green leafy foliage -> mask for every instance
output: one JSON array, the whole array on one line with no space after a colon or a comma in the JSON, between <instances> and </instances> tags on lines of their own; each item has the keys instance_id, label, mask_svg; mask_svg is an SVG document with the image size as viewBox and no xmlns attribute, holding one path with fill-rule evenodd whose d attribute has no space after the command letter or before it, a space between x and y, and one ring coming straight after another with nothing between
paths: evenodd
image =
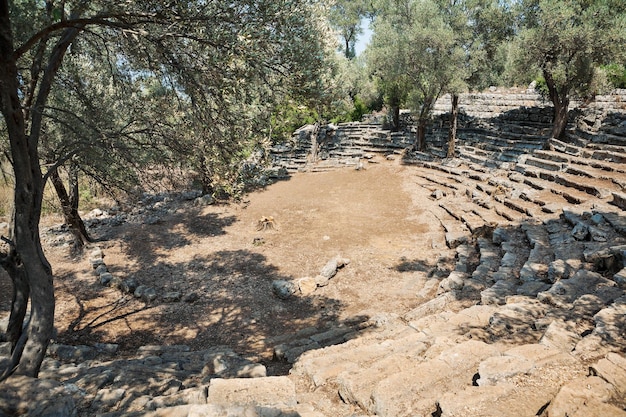
<instances>
[{"instance_id":1,"label":"green leafy foliage","mask_svg":"<svg viewBox=\"0 0 626 417\"><path fill-rule=\"evenodd\" d=\"M374 25L374 34L367 57L369 66L384 92L385 101L394 111L393 124L397 126L398 110L401 105L408 104L422 123L428 119L435 101L454 78L458 70L453 63L460 60L462 51L454 44L454 34L436 2L427 0L404 0L400 2L390 1L381 1L378 5L379 9Z\"/></svg>"},{"instance_id":2,"label":"green leafy foliage","mask_svg":"<svg viewBox=\"0 0 626 417\"><path fill-rule=\"evenodd\" d=\"M601 66L601 68L604 72L608 80L613 88L617 88L626 89L626 66L616 63L611 63L606 65Z\"/></svg>"},{"instance_id":3,"label":"green leafy foliage","mask_svg":"<svg viewBox=\"0 0 626 417\"><path fill-rule=\"evenodd\" d=\"M335 42L326 20L328 9L323 1L291 0L285 2L238 0L226 3L214 1L181 3L136 1L51 2L17 1L12 4L12 22L17 44L27 44L31 36L39 37L52 23L81 19L80 32L69 48L50 93L41 132L41 155L49 166L61 165L71 157L83 171L109 189L130 191L138 186L149 187L150 177L145 173L182 168L194 172L207 192L228 181L237 181L238 160L246 157L269 136L272 128L289 129L296 123L290 111L285 112L286 121L276 120L283 113L272 110L292 97L313 109L327 96L328 60L333 59ZM45 58L63 33L62 28L36 39L20 58L21 78L27 97L29 85L38 82L43 67L37 65L39 53Z\"/></svg>"},{"instance_id":4,"label":"green leafy foliage","mask_svg":"<svg viewBox=\"0 0 626 417\"><path fill-rule=\"evenodd\" d=\"M585 97L594 94L598 84L594 79L599 65L610 62L624 54L622 46L626 41L625 11L626 7L623 2L607 0L584 1L542 0L527 0L518 3L518 13L523 23L515 40L515 60L518 70L523 73L533 73L540 72L546 82L546 87L557 112L566 112L571 95ZM556 119L553 135L560 136L564 128L561 117Z\"/></svg>"},{"instance_id":5,"label":"green leafy foliage","mask_svg":"<svg viewBox=\"0 0 626 417\"><path fill-rule=\"evenodd\" d=\"M373 13L372 5L370 0L335 0L330 10L329 19L333 27L338 33L342 41L341 49L345 57L351 59L355 58L355 45L358 38L363 32L362 23L363 18Z\"/></svg>"}]
</instances>

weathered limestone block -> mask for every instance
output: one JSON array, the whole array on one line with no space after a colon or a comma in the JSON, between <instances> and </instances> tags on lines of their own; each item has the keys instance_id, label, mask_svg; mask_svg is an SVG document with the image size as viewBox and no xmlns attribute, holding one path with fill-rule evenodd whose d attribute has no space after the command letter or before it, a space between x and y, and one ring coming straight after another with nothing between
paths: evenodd
<instances>
[{"instance_id":1,"label":"weathered limestone block","mask_svg":"<svg viewBox=\"0 0 626 417\"><path fill-rule=\"evenodd\" d=\"M410 322L424 317L430 315L445 311L447 305L457 300L453 293L446 293L440 295L433 299L415 308L406 314L404 317L405 320Z\"/></svg>"},{"instance_id":2,"label":"weathered limestone block","mask_svg":"<svg viewBox=\"0 0 626 417\"><path fill-rule=\"evenodd\" d=\"M252 405L268 407L293 407L297 405L295 386L291 380L284 376L274 376L270 377L246 379L214 379L210 382L207 401L209 404L226 405Z\"/></svg>"},{"instance_id":3,"label":"weathered limestone block","mask_svg":"<svg viewBox=\"0 0 626 417\"><path fill-rule=\"evenodd\" d=\"M566 352L571 352L575 347L581 338L575 331L573 325L562 320L554 320L547 328L539 343L542 345L560 350Z\"/></svg>"},{"instance_id":4,"label":"weathered limestone block","mask_svg":"<svg viewBox=\"0 0 626 417\"><path fill-rule=\"evenodd\" d=\"M126 278L128 279L124 279L121 285L121 290L126 293L133 294L139 285L136 279L134 278Z\"/></svg>"},{"instance_id":5,"label":"weathered limestone block","mask_svg":"<svg viewBox=\"0 0 626 417\"><path fill-rule=\"evenodd\" d=\"M48 348L48 353L63 361L83 362L85 361L94 359L98 353L93 347L82 345L73 346L60 344L50 344Z\"/></svg>"},{"instance_id":6,"label":"weathered limestone block","mask_svg":"<svg viewBox=\"0 0 626 417\"><path fill-rule=\"evenodd\" d=\"M303 296L307 296L313 293L317 288L317 283L315 278L307 277L303 277L305 278L300 278L297 282L299 291Z\"/></svg>"},{"instance_id":7,"label":"weathered limestone block","mask_svg":"<svg viewBox=\"0 0 626 417\"><path fill-rule=\"evenodd\" d=\"M438 288L437 295L449 292L455 290L459 290L463 288L465 279L467 278L466 274L461 272L456 271L452 271L448 277L443 279L440 283Z\"/></svg>"},{"instance_id":8,"label":"weathered limestone block","mask_svg":"<svg viewBox=\"0 0 626 417\"><path fill-rule=\"evenodd\" d=\"M619 207L624 210L626 210L626 194L624 193L616 192L612 192L613 199L612 204L613 204Z\"/></svg>"},{"instance_id":9,"label":"weathered limestone block","mask_svg":"<svg viewBox=\"0 0 626 417\"><path fill-rule=\"evenodd\" d=\"M144 408L147 410L155 410L160 408L192 404L206 404L207 400L207 387L196 387L187 389L174 393L154 397L145 404Z\"/></svg>"},{"instance_id":10,"label":"weathered limestone block","mask_svg":"<svg viewBox=\"0 0 626 417\"><path fill-rule=\"evenodd\" d=\"M104 286L108 286L110 284L114 277L113 276L111 273L105 271L99 275L100 283L100 284Z\"/></svg>"},{"instance_id":11,"label":"weathered limestone block","mask_svg":"<svg viewBox=\"0 0 626 417\"><path fill-rule=\"evenodd\" d=\"M614 406L606 403L611 399L613 387L601 378L592 376L576 379L564 385L548 407L547 412L550 417L583 417L592 416L615 417L622 417L626 416L626 412Z\"/></svg>"},{"instance_id":12,"label":"weathered limestone block","mask_svg":"<svg viewBox=\"0 0 626 417\"><path fill-rule=\"evenodd\" d=\"M94 274L99 277L102 274L108 272L108 268L107 267L105 264L101 264L97 266L94 271Z\"/></svg>"},{"instance_id":13,"label":"weathered limestone block","mask_svg":"<svg viewBox=\"0 0 626 417\"><path fill-rule=\"evenodd\" d=\"M516 346L504 352L504 355L513 357L522 358L531 361L533 364L533 368L536 369L546 366L550 366L562 364L575 366L578 362L574 357L557 349L552 348L544 345L532 343Z\"/></svg>"},{"instance_id":14,"label":"weathered limestone block","mask_svg":"<svg viewBox=\"0 0 626 417\"><path fill-rule=\"evenodd\" d=\"M288 299L297 293L298 289L297 285L293 282L284 280L274 280L272 283L272 290L275 295L279 298L284 300Z\"/></svg>"},{"instance_id":15,"label":"weathered limestone block","mask_svg":"<svg viewBox=\"0 0 626 417\"><path fill-rule=\"evenodd\" d=\"M489 326L492 332L503 337L509 337L516 334L519 334L529 338L533 338L533 331L534 323L545 316L546 310L545 306L533 299L526 299L522 297L518 299L511 297L509 302L504 306L497 310L490 319Z\"/></svg>"},{"instance_id":16,"label":"weathered limestone block","mask_svg":"<svg viewBox=\"0 0 626 417\"><path fill-rule=\"evenodd\" d=\"M428 349L428 345L418 339L416 334L395 343L389 343L386 350L386 355L382 355L368 367L361 366L369 362L368 357L372 355L372 351L364 350L362 355L352 368L347 368L337 376L336 382L338 386L339 395L345 403L356 404L365 409L371 409L373 405L371 397L372 390L378 382L387 377L413 366L421 360L424 352Z\"/></svg>"},{"instance_id":17,"label":"weathered limestone block","mask_svg":"<svg viewBox=\"0 0 626 417\"><path fill-rule=\"evenodd\" d=\"M621 297L619 303L617 301L610 306L599 311L593 318L596 325L594 332L603 338L603 339L613 341L613 343L626 343L626 320L623 318L626 317L626 297Z\"/></svg>"},{"instance_id":18,"label":"weathered limestone block","mask_svg":"<svg viewBox=\"0 0 626 417\"><path fill-rule=\"evenodd\" d=\"M572 303L578 298L585 294L595 294L605 299L605 302L610 302L622 293L615 287L612 292L610 288L616 286L615 282L605 278L601 275L597 273L585 270L579 270L570 278L566 280L561 280L557 282L547 291L542 292L538 294L537 298L545 303L560 307L565 307Z\"/></svg>"},{"instance_id":19,"label":"weathered limestone block","mask_svg":"<svg viewBox=\"0 0 626 417\"><path fill-rule=\"evenodd\" d=\"M250 405L239 406L235 405L228 406L224 405L208 404L203 405L193 404L191 405L182 405L171 407L162 408L148 413L132 414L131 417L325 417L315 412L308 413L301 410L300 406L295 408L281 409L269 407L261 407Z\"/></svg>"},{"instance_id":20,"label":"weathered limestone block","mask_svg":"<svg viewBox=\"0 0 626 417\"><path fill-rule=\"evenodd\" d=\"M620 270L620 271L613 275L613 281L614 281L622 288L626 288L626 267Z\"/></svg>"},{"instance_id":21,"label":"weathered limestone block","mask_svg":"<svg viewBox=\"0 0 626 417\"><path fill-rule=\"evenodd\" d=\"M591 318L603 308L605 307L605 303L601 298L596 295L592 294L585 294L580 297L574 301L573 305L573 309L571 311L570 319L576 321L585 318Z\"/></svg>"},{"instance_id":22,"label":"weathered limestone block","mask_svg":"<svg viewBox=\"0 0 626 417\"><path fill-rule=\"evenodd\" d=\"M101 265L103 265L105 264L103 259L101 258L90 258L89 261L92 266L94 269Z\"/></svg>"},{"instance_id":23,"label":"weathered limestone block","mask_svg":"<svg viewBox=\"0 0 626 417\"><path fill-rule=\"evenodd\" d=\"M614 352L610 352L606 357L606 358L599 361L590 368L591 372L613 385L616 391L614 397L622 400L622 405L626 405L626 359L624 356Z\"/></svg>"},{"instance_id":24,"label":"weathered limestone block","mask_svg":"<svg viewBox=\"0 0 626 417\"><path fill-rule=\"evenodd\" d=\"M320 271L319 275L315 278L318 286L325 286L331 278L333 278L336 274L338 269L348 264L349 264L350 260L342 258L338 256L327 262L327 263Z\"/></svg>"},{"instance_id":25,"label":"weathered limestone block","mask_svg":"<svg viewBox=\"0 0 626 417\"><path fill-rule=\"evenodd\" d=\"M171 303L180 301L182 297L182 293L179 291L172 291L162 294L161 299L164 301L162 302Z\"/></svg>"},{"instance_id":26,"label":"weathered limestone block","mask_svg":"<svg viewBox=\"0 0 626 417\"><path fill-rule=\"evenodd\" d=\"M121 290L122 288L123 281L120 277L114 276L113 276L108 283L108 287L109 285L112 289L113 288Z\"/></svg>"},{"instance_id":27,"label":"weathered limestone block","mask_svg":"<svg viewBox=\"0 0 626 417\"><path fill-rule=\"evenodd\" d=\"M94 258L94 259L98 258L102 259L103 257L104 256L102 251L101 248L97 247L90 252L90 258Z\"/></svg>"},{"instance_id":28,"label":"weathered limestone block","mask_svg":"<svg viewBox=\"0 0 626 417\"><path fill-rule=\"evenodd\" d=\"M517 286L515 282L506 280L498 280L494 285L481 292L481 303L485 305L501 305L506 303L506 298L511 295L516 294Z\"/></svg>"},{"instance_id":29,"label":"weathered limestone block","mask_svg":"<svg viewBox=\"0 0 626 417\"><path fill-rule=\"evenodd\" d=\"M219 352L219 350L208 352L202 357L205 364L201 372L205 375L217 375L223 378L229 377L246 378L253 378L264 377L268 374L264 365L253 362L238 355L230 349L225 349Z\"/></svg>"},{"instance_id":30,"label":"weathered limestone block","mask_svg":"<svg viewBox=\"0 0 626 417\"><path fill-rule=\"evenodd\" d=\"M476 371L478 364L487 358L500 354L497 347L477 341L471 340L456 345L443 351L440 355L433 359L415 365L384 379L376 386L371 395L372 405L368 411L382 417L396 417L422 415L429 415L436 411L437 398L442 392L459 388L471 380Z\"/></svg>"},{"instance_id":31,"label":"weathered limestone block","mask_svg":"<svg viewBox=\"0 0 626 417\"><path fill-rule=\"evenodd\" d=\"M103 406L111 407L120 402L126 393L126 389L120 388L103 388L98 391L92 404L92 409L97 409Z\"/></svg>"},{"instance_id":32,"label":"weathered limestone block","mask_svg":"<svg viewBox=\"0 0 626 417\"><path fill-rule=\"evenodd\" d=\"M478 370L480 377L477 382L480 387L485 386L496 385L510 378L519 374L525 374L529 372L535 367L535 363L527 358L519 356L505 355L501 356L493 356L480 363Z\"/></svg>"},{"instance_id":33,"label":"weathered limestone block","mask_svg":"<svg viewBox=\"0 0 626 417\"><path fill-rule=\"evenodd\" d=\"M75 416L77 412L76 406L74 400L71 395L62 384L56 381L44 379L36 379L23 376L13 376L2 383L2 389L0 389L0 415L5 415L9 416L18 415L25 415L36 417Z\"/></svg>"},{"instance_id":34,"label":"weathered limestone block","mask_svg":"<svg viewBox=\"0 0 626 417\"><path fill-rule=\"evenodd\" d=\"M540 388L528 389L520 389L513 384L506 383L496 385L468 387L459 392L446 392L442 394L438 401L441 412L440 417L463 417L470 416L493 417L506 417L535 416L538 412L551 398L551 392Z\"/></svg>"},{"instance_id":35,"label":"weathered limestone block","mask_svg":"<svg viewBox=\"0 0 626 417\"><path fill-rule=\"evenodd\" d=\"M548 282L553 283L561 279L569 277L569 269L567 263L562 259L558 259L552 262L551 261L548 271Z\"/></svg>"}]
</instances>

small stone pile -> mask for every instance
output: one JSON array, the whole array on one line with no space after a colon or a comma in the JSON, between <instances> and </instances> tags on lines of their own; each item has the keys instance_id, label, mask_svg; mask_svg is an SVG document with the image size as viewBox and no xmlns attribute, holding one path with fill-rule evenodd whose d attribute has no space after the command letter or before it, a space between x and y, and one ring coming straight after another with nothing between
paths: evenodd
<instances>
[{"instance_id":1,"label":"small stone pile","mask_svg":"<svg viewBox=\"0 0 626 417\"><path fill-rule=\"evenodd\" d=\"M97 247L92 250L89 256L89 261L93 268L95 274L98 278L101 285L119 289L121 292L133 295L134 297L142 300L147 303L154 301L157 297L157 293L154 288L139 284L134 278L123 279L110 273L104 261L104 255L101 249ZM170 294L164 294L167 295L167 299L173 298ZM178 297L180 300L180 295Z\"/></svg>"},{"instance_id":2,"label":"small stone pile","mask_svg":"<svg viewBox=\"0 0 626 417\"><path fill-rule=\"evenodd\" d=\"M327 285L330 279L334 277L339 269L350 263L350 260L337 256L327 262L318 275L314 277L306 277L300 278L294 281L278 280L273 281L272 286L273 293L279 298L285 300L297 295L307 296L313 294L318 287L323 287Z\"/></svg>"},{"instance_id":3,"label":"small stone pile","mask_svg":"<svg viewBox=\"0 0 626 417\"><path fill-rule=\"evenodd\" d=\"M166 303L172 303L181 301L190 303L198 300L198 295L194 292L183 295L181 291L172 291L163 293L159 296L155 288L140 284L134 277L123 279L112 274L108 270L104 260L104 255L101 248L97 247L90 252L89 261L101 285L118 289L125 294L129 294L147 303L154 302L157 298Z\"/></svg>"}]
</instances>

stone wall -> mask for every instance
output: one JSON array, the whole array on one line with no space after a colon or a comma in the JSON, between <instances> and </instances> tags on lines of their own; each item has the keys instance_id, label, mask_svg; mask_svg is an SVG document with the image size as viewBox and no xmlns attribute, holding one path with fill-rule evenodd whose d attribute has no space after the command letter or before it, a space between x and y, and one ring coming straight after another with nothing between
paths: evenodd
<instances>
[{"instance_id":1,"label":"stone wall","mask_svg":"<svg viewBox=\"0 0 626 417\"><path fill-rule=\"evenodd\" d=\"M291 172L311 170L322 170L345 166L358 166L361 159L377 154L389 155L401 153L404 149L412 147L416 139L416 125L410 112L401 111L401 128L399 132L391 132L383 122L384 117L370 117L367 122L321 126L307 125L295 131L290 142L275 146L271 150L273 165L279 169ZM548 139L551 131L553 112L553 104L532 90L495 90L482 93L467 93L460 96L458 133L459 143L473 144L489 137L516 142L540 142ZM583 145L590 142L619 146L624 145L626 134L626 90L616 90L612 94L596 96L593 102L574 101L571 106L568 140ZM435 104L433 122L428 126L426 135L427 151L422 158L442 158L446 156L449 126L450 96L445 94Z\"/></svg>"}]
</instances>

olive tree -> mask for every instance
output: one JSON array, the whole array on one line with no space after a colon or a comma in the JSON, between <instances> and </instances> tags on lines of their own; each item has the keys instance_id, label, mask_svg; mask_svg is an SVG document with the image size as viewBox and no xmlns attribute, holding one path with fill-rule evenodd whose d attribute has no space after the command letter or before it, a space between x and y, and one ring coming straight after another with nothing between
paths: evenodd
<instances>
[{"instance_id":1,"label":"olive tree","mask_svg":"<svg viewBox=\"0 0 626 417\"><path fill-rule=\"evenodd\" d=\"M369 16L373 13L371 0L335 0L331 8L329 19L332 25L338 32L342 40L342 47L345 57L349 59L355 58L355 45L359 35L363 34L362 22L364 17Z\"/></svg>"},{"instance_id":2,"label":"olive tree","mask_svg":"<svg viewBox=\"0 0 626 417\"><path fill-rule=\"evenodd\" d=\"M94 60L93 65L105 63L113 75L123 69L129 82L147 76L166 86L183 105L186 123L176 124L187 127L181 136L195 141L181 141L180 147L196 146L188 152L200 156L196 164L210 172L230 157L241 136L255 131L254 116L265 114L263 109L277 91L298 87L309 88L324 65L328 31L322 25L325 7L321 2L298 0L275 2L271 0L197 1L70 1L0 0L0 103L15 180L13 213L0 264L9 273L14 285L13 304L7 332L12 354L8 366L0 371L2 380L13 373L37 377L52 332L55 306L52 268L43 252L39 232L44 185L49 176L73 155L86 158L88 153L81 154L82 145L56 154L44 146L67 145L73 141L58 141L48 127L57 126L61 136L70 131L70 125L55 124L63 113L80 115L77 99L62 101L62 95L53 96L59 87L59 75L72 57L84 56L89 44L103 52L102 59ZM76 123L75 138L112 147L111 143L131 144L151 127L149 120L140 119L148 128L123 130L112 143L108 134L84 136L89 133L106 133L110 126L90 127L90 123ZM86 76L91 72L83 67L73 74L87 84L96 82ZM102 109L97 97L86 97L83 104L89 102L97 112ZM28 303L30 307L30 321L24 323ZM98 165L94 163L89 166L97 175ZM43 149L52 160L43 160ZM111 89L125 84L112 82ZM101 118L106 119L110 116L102 111ZM118 126L126 126L122 117ZM216 151L221 157L211 159Z\"/></svg>"},{"instance_id":3,"label":"olive tree","mask_svg":"<svg viewBox=\"0 0 626 417\"><path fill-rule=\"evenodd\" d=\"M512 12L508 4L495 0L464 0L446 1L438 1L443 16L453 30L454 36L454 43L457 48L459 61L449 62L455 69L445 90L451 95L451 113L447 157L454 157L459 100L459 94L469 90L479 90L498 82L499 73L503 72L503 60L499 58L499 53L505 42L513 36Z\"/></svg>"},{"instance_id":4,"label":"olive tree","mask_svg":"<svg viewBox=\"0 0 626 417\"><path fill-rule=\"evenodd\" d=\"M416 146L420 151L425 148L425 132L427 123L431 116L435 102L455 78L455 63L462 60L462 50L455 42L455 37L451 25L445 19L441 9L434 0L404 0L396 1L380 0L374 24L374 32L368 53L369 65L375 75L381 80L381 84L385 90L388 104L392 107L394 125L397 129L399 105L407 103L417 117L418 131Z\"/></svg>"},{"instance_id":5,"label":"olive tree","mask_svg":"<svg viewBox=\"0 0 626 417\"><path fill-rule=\"evenodd\" d=\"M515 63L519 71L530 73L539 72L545 81L549 97L554 107L554 117L551 137L562 138L567 127L569 106L572 96L583 97L592 93L593 79L597 68L600 64L613 62L617 56L623 55L626 42L626 3L618 0L577 0L573 1L557 0L525 0L518 3L521 26L516 41Z\"/></svg>"}]
</instances>

